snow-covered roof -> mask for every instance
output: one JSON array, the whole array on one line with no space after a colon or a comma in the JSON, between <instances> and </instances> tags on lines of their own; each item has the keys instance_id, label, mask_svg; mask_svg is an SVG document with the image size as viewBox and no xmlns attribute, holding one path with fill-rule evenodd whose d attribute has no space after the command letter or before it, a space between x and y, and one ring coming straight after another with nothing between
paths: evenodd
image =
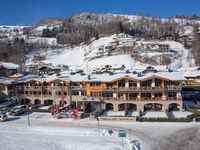
<instances>
[{"instance_id":1,"label":"snow-covered roof","mask_svg":"<svg viewBox=\"0 0 200 150\"><path fill-rule=\"evenodd\" d=\"M133 71L129 71L129 73L124 72L117 71L119 72L111 73L113 74L107 73L98 74L86 73L82 74L78 73L74 74L66 73L62 74L59 76L54 75L48 76L32 76L34 75L25 76L22 78L11 83L20 83L27 82L33 80L41 82L51 82L51 81L59 79L64 81L81 82L112 82L119 79L124 78L128 78L130 79L139 81L140 80L147 80L150 78L154 77L158 78L162 78L166 80L177 81L186 80L181 72L149 72L145 73L137 72L142 74L139 77L137 73L133 73Z\"/></svg>"},{"instance_id":2,"label":"snow-covered roof","mask_svg":"<svg viewBox=\"0 0 200 150\"><path fill-rule=\"evenodd\" d=\"M88 75L74 74L76 75L70 75L69 77L72 82L82 82L87 80L88 79Z\"/></svg>"},{"instance_id":3,"label":"snow-covered roof","mask_svg":"<svg viewBox=\"0 0 200 150\"><path fill-rule=\"evenodd\" d=\"M2 77L4 78L0 78L0 84L7 84L5 85L10 84L11 84L13 80L12 80L8 78Z\"/></svg>"},{"instance_id":4,"label":"snow-covered roof","mask_svg":"<svg viewBox=\"0 0 200 150\"><path fill-rule=\"evenodd\" d=\"M47 76L45 81L47 82L51 82L55 80L69 81L69 77L65 76L61 77L56 76L56 74L49 76Z\"/></svg>"},{"instance_id":5,"label":"snow-covered roof","mask_svg":"<svg viewBox=\"0 0 200 150\"><path fill-rule=\"evenodd\" d=\"M29 80L34 79L41 79L42 77L43 76L33 75L28 75L24 76L18 80L13 81L12 83L16 84L19 83L23 83Z\"/></svg>"},{"instance_id":6,"label":"snow-covered roof","mask_svg":"<svg viewBox=\"0 0 200 150\"><path fill-rule=\"evenodd\" d=\"M18 69L19 67L19 65L13 63L1 62L0 61L0 66L4 67L2 68L13 69Z\"/></svg>"},{"instance_id":7,"label":"snow-covered roof","mask_svg":"<svg viewBox=\"0 0 200 150\"><path fill-rule=\"evenodd\" d=\"M27 82L33 80L40 82L50 82L59 79L64 81L81 82L113 82L113 81L125 78L129 78L129 79L138 81L141 80L147 80L152 77L159 78L167 80L176 81L180 81L185 80L184 74L180 72L169 72L165 71L159 72L145 72L132 70L128 72L122 71L117 71L113 73L107 73L95 74L90 72L86 73L79 73L71 74L68 72L62 72L60 76L52 75L51 76L45 75L47 76L29 75L25 76L22 78L11 83L22 83ZM138 77L138 73L142 75Z\"/></svg>"},{"instance_id":8,"label":"snow-covered roof","mask_svg":"<svg viewBox=\"0 0 200 150\"><path fill-rule=\"evenodd\" d=\"M59 77L54 74L49 76L48 75L44 76L46 75L41 76L37 75L29 75L25 76L18 80L13 81L12 83L22 83L32 81L32 80L40 82L49 82L59 79L63 81L69 81L69 77L67 76L65 76Z\"/></svg>"},{"instance_id":9,"label":"snow-covered roof","mask_svg":"<svg viewBox=\"0 0 200 150\"><path fill-rule=\"evenodd\" d=\"M187 77L200 77L200 70L195 71L191 71L189 70L181 73L184 75L182 76Z\"/></svg>"},{"instance_id":10,"label":"snow-covered roof","mask_svg":"<svg viewBox=\"0 0 200 150\"><path fill-rule=\"evenodd\" d=\"M18 77L22 77L23 75L24 74L17 73L9 77L14 77L12 78Z\"/></svg>"},{"instance_id":11,"label":"snow-covered roof","mask_svg":"<svg viewBox=\"0 0 200 150\"><path fill-rule=\"evenodd\" d=\"M70 75L70 80L74 82L80 81L85 82L109 82L122 78L132 78L134 80L144 80L154 76L160 78L158 77L163 78L167 80L177 81L181 80L185 80L184 76L179 72L159 72L155 73L151 72L143 74L141 75L143 76L138 76L137 74L122 72L116 72L118 73L108 74L110 73L96 74L92 74L82 75L80 74Z\"/></svg>"},{"instance_id":12,"label":"snow-covered roof","mask_svg":"<svg viewBox=\"0 0 200 150\"><path fill-rule=\"evenodd\" d=\"M189 71L193 71L200 70L200 66L195 66L193 67L182 67L177 70L180 71L185 72Z\"/></svg>"}]
</instances>

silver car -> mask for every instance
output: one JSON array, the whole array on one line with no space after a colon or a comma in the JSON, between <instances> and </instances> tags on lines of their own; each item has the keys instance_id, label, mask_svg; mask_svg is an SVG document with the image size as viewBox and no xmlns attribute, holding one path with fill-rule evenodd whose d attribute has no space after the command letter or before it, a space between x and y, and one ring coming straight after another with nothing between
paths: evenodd
<instances>
[{"instance_id":1,"label":"silver car","mask_svg":"<svg viewBox=\"0 0 200 150\"><path fill-rule=\"evenodd\" d=\"M6 121L8 118L6 114L0 114L0 122Z\"/></svg>"}]
</instances>

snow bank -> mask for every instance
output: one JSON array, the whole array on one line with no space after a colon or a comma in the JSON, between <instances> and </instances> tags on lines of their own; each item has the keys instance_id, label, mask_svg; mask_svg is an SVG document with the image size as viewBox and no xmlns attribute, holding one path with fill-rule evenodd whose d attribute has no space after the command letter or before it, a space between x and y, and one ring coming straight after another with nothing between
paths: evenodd
<instances>
[{"instance_id":1,"label":"snow bank","mask_svg":"<svg viewBox=\"0 0 200 150\"><path fill-rule=\"evenodd\" d=\"M170 115L175 118L186 118L187 116L193 114L190 112L186 112L188 111L183 112L177 111L173 111L173 113L172 111Z\"/></svg>"},{"instance_id":2,"label":"snow bank","mask_svg":"<svg viewBox=\"0 0 200 150\"><path fill-rule=\"evenodd\" d=\"M132 116L133 117L140 116L140 113L136 111L128 111L127 116Z\"/></svg>"},{"instance_id":3,"label":"snow bank","mask_svg":"<svg viewBox=\"0 0 200 150\"><path fill-rule=\"evenodd\" d=\"M111 116L109 117L113 116L111 117L116 116L123 116L121 117L125 116L125 111L120 111L116 112L112 111L106 111L106 113L105 111L103 115L106 116Z\"/></svg>"},{"instance_id":4,"label":"snow bank","mask_svg":"<svg viewBox=\"0 0 200 150\"><path fill-rule=\"evenodd\" d=\"M144 112L142 117L147 118L168 118L167 114L164 112Z\"/></svg>"}]
</instances>

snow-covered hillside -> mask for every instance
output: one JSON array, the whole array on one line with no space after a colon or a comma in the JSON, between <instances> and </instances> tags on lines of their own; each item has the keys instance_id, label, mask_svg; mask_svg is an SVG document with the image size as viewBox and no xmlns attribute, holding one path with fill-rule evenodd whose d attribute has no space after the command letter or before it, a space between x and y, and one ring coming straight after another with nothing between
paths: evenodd
<instances>
[{"instance_id":1,"label":"snow-covered hillside","mask_svg":"<svg viewBox=\"0 0 200 150\"><path fill-rule=\"evenodd\" d=\"M104 25L105 22L110 23L120 21L125 25L134 28L137 21L144 18L150 21L165 23L165 22L174 23L178 23L179 25L176 24L176 29L180 36L185 36L189 37L191 43L193 36L193 24L200 24L200 20L196 19L193 20L185 18L180 19L175 17L169 18L161 18L133 15L111 14L80 13L69 18L73 20L73 24L64 26L67 20L51 19L44 20L34 26L0 26L0 41L14 42L15 38L23 38L26 46L27 54L27 64L30 64L33 57L37 52L46 57L45 62L55 64L53 65L64 64L69 66L73 69L78 69L93 70L101 66L109 65L116 66L125 65L126 69L143 68L149 65L167 65L168 68L177 69L181 67L187 67L195 65L195 62L190 49L185 49L182 41L176 42L172 40L148 41L141 39L129 37L121 38L115 38L118 36L116 35L109 36L103 33L97 41L93 38L88 44L83 43L78 46L74 46L71 42L70 44L73 45L73 48L69 47L69 43L65 43L59 42L57 32L64 35L60 37L68 39L72 36L65 36L68 30L75 31L78 25L87 26L93 26ZM131 47L137 52L137 55L123 52L122 53L118 52L125 47ZM159 51L159 45L169 45L169 51ZM46 36L42 33L47 30L50 32L56 30L55 36ZM149 50L144 50L146 44L154 44L154 47ZM119 41L118 49L112 49L113 42ZM165 55L169 61L170 58L170 63L166 63L162 60ZM154 31L155 26L148 29ZM60 32L66 29L66 32ZM149 61L145 61L145 59L149 59ZM140 48L142 44L144 47ZM79 33L83 35L85 33Z\"/></svg>"},{"instance_id":2,"label":"snow-covered hillside","mask_svg":"<svg viewBox=\"0 0 200 150\"><path fill-rule=\"evenodd\" d=\"M72 69L76 69L93 70L96 68L102 67L106 65L110 65L115 66L125 65L126 69L140 69L152 64L144 63L139 62L141 61L137 61L129 54L107 55L105 48L105 47L110 46L110 43L114 41L114 36L109 36L111 37L105 37L101 38L98 40L94 40L91 44L87 45L78 46L73 48L66 48L50 51L51 50L42 53L46 56L46 58L45 62L55 64L53 65L64 64L69 65ZM137 41L137 43L141 43L145 44L149 43L164 44L168 44L173 52L165 52L164 54L171 54L173 56L172 60L173 60L171 64L168 67L175 70L181 67L187 67L195 65L195 63L190 51L192 50L188 49L185 49L182 44L179 43L174 41L147 41L141 40L143 41ZM139 54L143 55L154 56L158 56L163 55L163 53L164 52L154 52L148 51L150 52L139 52ZM100 53L104 53L106 55L100 55L102 56L97 55Z\"/></svg>"}]
</instances>

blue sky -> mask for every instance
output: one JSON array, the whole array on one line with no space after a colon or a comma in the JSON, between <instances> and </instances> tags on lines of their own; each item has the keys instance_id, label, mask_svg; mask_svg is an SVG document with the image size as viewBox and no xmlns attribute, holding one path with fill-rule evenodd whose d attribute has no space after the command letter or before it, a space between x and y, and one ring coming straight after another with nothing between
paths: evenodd
<instances>
[{"instance_id":1,"label":"blue sky","mask_svg":"<svg viewBox=\"0 0 200 150\"><path fill-rule=\"evenodd\" d=\"M154 16L165 17L176 15L176 14L181 15L191 15L195 14L200 16L200 0L0 0L0 24L11 25L31 25L37 23L39 20L52 17L65 18L74 14L78 12L88 11L98 13L106 13L127 14L131 15L136 14L142 14Z\"/></svg>"}]
</instances>

